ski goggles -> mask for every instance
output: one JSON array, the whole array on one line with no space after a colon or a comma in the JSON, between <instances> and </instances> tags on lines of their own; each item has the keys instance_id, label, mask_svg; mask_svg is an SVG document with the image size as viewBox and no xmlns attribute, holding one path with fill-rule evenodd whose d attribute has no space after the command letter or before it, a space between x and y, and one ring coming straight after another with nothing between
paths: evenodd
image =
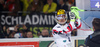
<instances>
[{"instance_id":1,"label":"ski goggles","mask_svg":"<svg viewBox=\"0 0 100 47\"><path fill-rule=\"evenodd\" d=\"M57 17L55 17L59 20L67 18L66 17L66 15L64 14L62 15L57 15Z\"/></svg>"}]
</instances>

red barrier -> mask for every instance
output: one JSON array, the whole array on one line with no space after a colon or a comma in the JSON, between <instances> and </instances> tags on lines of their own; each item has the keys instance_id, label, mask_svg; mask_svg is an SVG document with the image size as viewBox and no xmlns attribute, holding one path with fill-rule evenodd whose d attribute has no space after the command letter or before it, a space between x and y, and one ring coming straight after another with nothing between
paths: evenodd
<instances>
[{"instance_id":1,"label":"red barrier","mask_svg":"<svg viewBox=\"0 0 100 47\"><path fill-rule=\"evenodd\" d=\"M39 42L0 42L0 47L39 47Z\"/></svg>"}]
</instances>

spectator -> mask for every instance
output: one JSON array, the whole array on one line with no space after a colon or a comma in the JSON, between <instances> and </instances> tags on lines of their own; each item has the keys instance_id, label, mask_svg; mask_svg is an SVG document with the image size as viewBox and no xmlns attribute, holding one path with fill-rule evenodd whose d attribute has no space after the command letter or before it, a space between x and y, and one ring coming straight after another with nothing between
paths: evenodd
<instances>
[{"instance_id":1,"label":"spectator","mask_svg":"<svg viewBox=\"0 0 100 47\"><path fill-rule=\"evenodd\" d=\"M90 35L86 38L86 42L85 43L87 47L100 47L100 18L94 18L92 23L93 27L94 33Z\"/></svg>"},{"instance_id":2,"label":"spectator","mask_svg":"<svg viewBox=\"0 0 100 47\"><path fill-rule=\"evenodd\" d=\"M3 33L2 37L4 34L5 38L14 38L14 34L16 33L14 27L13 28L11 27L12 28L8 27L8 29L6 26L3 26ZM7 30L5 29L7 28Z\"/></svg>"},{"instance_id":3,"label":"spectator","mask_svg":"<svg viewBox=\"0 0 100 47\"><path fill-rule=\"evenodd\" d=\"M14 38L14 36L16 32L13 31L13 32L9 34L9 38Z\"/></svg>"},{"instance_id":4,"label":"spectator","mask_svg":"<svg viewBox=\"0 0 100 47\"><path fill-rule=\"evenodd\" d=\"M33 38L33 34L30 30L28 33L27 31L27 38Z\"/></svg>"},{"instance_id":5,"label":"spectator","mask_svg":"<svg viewBox=\"0 0 100 47\"><path fill-rule=\"evenodd\" d=\"M24 25L17 25L15 26L17 30L22 30L24 32L25 32L29 31L27 27L23 24ZM21 31L17 31L19 32Z\"/></svg>"},{"instance_id":6,"label":"spectator","mask_svg":"<svg viewBox=\"0 0 100 47\"><path fill-rule=\"evenodd\" d=\"M5 38L9 38L10 33L11 33L8 27L7 29L7 37Z\"/></svg>"},{"instance_id":7,"label":"spectator","mask_svg":"<svg viewBox=\"0 0 100 47\"><path fill-rule=\"evenodd\" d=\"M53 37L52 32L51 30L49 33L49 37Z\"/></svg>"},{"instance_id":8,"label":"spectator","mask_svg":"<svg viewBox=\"0 0 100 47\"><path fill-rule=\"evenodd\" d=\"M71 6L72 5L74 4L75 6L74 2L75 4L75 0L68 0L68 2Z\"/></svg>"},{"instance_id":9,"label":"spectator","mask_svg":"<svg viewBox=\"0 0 100 47\"><path fill-rule=\"evenodd\" d=\"M41 0L43 3L43 5L47 4L47 0Z\"/></svg>"},{"instance_id":10,"label":"spectator","mask_svg":"<svg viewBox=\"0 0 100 47\"><path fill-rule=\"evenodd\" d=\"M9 38L9 37L12 32L8 27L6 32L3 31L3 32L5 36L5 38Z\"/></svg>"},{"instance_id":11,"label":"spectator","mask_svg":"<svg viewBox=\"0 0 100 47\"><path fill-rule=\"evenodd\" d=\"M22 27L24 32L28 32L29 31L27 27L23 24Z\"/></svg>"},{"instance_id":12,"label":"spectator","mask_svg":"<svg viewBox=\"0 0 100 47\"><path fill-rule=\"evenodd\" d=\"M22 33L24 38L27 38L27 32L24 32Z\"/></svg>"},{"instance_id":13,"label":"spectator","mask_svg":"<svg viewBox=\"0 0 100 47\"><path fill-rule=\"evenodd\" d=\"M8 27L4 26L3 27L3 33L5 37L6 39L7 37L7 33L6 28Z\"/></svg>"},{"instance_id":14,"label":"spectator","mask_svg":"<svg viewBox=\"0 0 100 47\"><path fill-rule=\"evenodd\" d=\"M38 30L37 36L34 37L39 38L37 37L41 36L41 32L39 31ZM35 34L34 31L33 33Z\"/></svg>"},{"instance_id":15,"label":"spectator","mask_svg":"<svg viewBox=\"0 0 100 47\"><path fill-rule=\"evenodd\" d=\"M18 26L20 25L16 25L14 28L14 30L16 33L19 32L18 30L20 28Z\"/></svg>"},{"instance_id":16,"label":"spectator","mask_svg":"<svg viewBox=\"0 0 100 47\"><path fill-rule=\"evenodd\" d=\"M13 37L18 38L23 38L23 34L21 33L17 33L13 35L15 36Z\"/></svg>"},{"instance_id":17,"label":"spectator","mask_svg":"<svg viewBox=\"0 0 100 47\"><path fill-rule=\"evenodd\" d=\"M21 11L20 1L18 0L11 0L7 1L7 2L4 8L5 8L6 12L7 11L13 12L8 14L9 15L17 16L17 12L20 11Z\"/></svg>"},{"instance_id":18,"label":"spectator","mask_svg":"<svg viewBox=\"0 0 100 47\"><path fill-rule=\"evenodd\" d=\"M63 0L59 0L59 3L57 7L57 10L61 9L65 9L63 10L68 11L68 7L65 2L67 1Z\"/></svg>"},{"instance_id":19,"label":"spectator","mask_svg":"<svg viewBox=\"0 0 100 47\"><path fill-rule=\"evenodd\" d=\"M4 0L0 0L0 14L1 16L1 11L4 11L4 7L3 9L4 4Z\"/></svg>"},{"instance_id":20,"label":"spectator","mask_svg":"<svg viewBox=\"0 0 100 47\"><path fill-rule=\"evenodd\" d=\"M5 36L2 30L2 27L0 25L0 38L5 38Z\"/></svg>"},{"instance_id":21,"label":"spectator","mask_svg":"<svg viewBox=\"0 0 100 47\"><path fill-rule=\"evenodd\" d=\"M5 38L4 34L1 30L0 33L0 38Z\"/></svg>"},{"instance_id":22,"label":"spectator","mask_svg":"<svg viewBox=\"0 0 100 47\"><path fill-rule=\"evenodd\" d=\"M19 31L15 29L18 29L15 27L9 27L10 34L9 32L8 38L14 38L14 35L17 34L15 33Z\"/></svg>"},{"instance_id":23,"label":"spectator","mask_svg":"<svg viewBox=\"0 0 100 47\"><path fill-rule=\"evenodd\" d=\"M54 0L47 0L47 4L45 5L44 5L43 9L43 13L51 13L56 11L57 4L52 1Z\"/></svg>"},{"instance_id":24,"label":"spectator","mask_svg":"<svg viewBox=\"0 0 100 47\"><path fill-rule=\"evenodd\" d=\"M24 25L18 25L19 30L18 28L19 32L17 33L22 33L23 37L26 38L28 36L26 35L28 31L29 31L27 27L23 24Z\"/></svg>"},{"instance_id":25,"label":"spectator","mask_svg":"<svg viewBox=\"0 0 100 47\"><path fill-rule=\"evenodd\" d=\"M49 34L48 29L43 29L41 33L41 37L49 37Z\"/></svg>"},{"instance_id":26,"label":"spectator","mask_svg":"<svg viewBox=\"0 0 100 47\"><path fill-rule=\"evenodd\" d=\"M75 6L75 0L68 0L67 4L70 9L71 6Z\"/></svg>"},{"instance_id":27,"label":"spectator","mask_svg":"<svg viewBox=\"0 0 100 47\"><path fill-rule=\"evenodd\" d=\"M27 11L36 12L41 12L43 8L43 2L42 4L41 0L34 0L29 6L27 10Z\"/></svg>"},{"instance_id":28,"label":"spectator","mask_svg":"<svg viewBox=\"0 0 100 47\"><path fill-rule=\"evenodd\" d=\"M53 0L53 2L55 2L58 6L59 0Z\"/></svg>"},{"instance_id":29,"label":"spectator","mask_svg":"<svg viewBox=\"0 0 100 47\"><path fill-rule=\"evenodd\" d=\"M23 31L23 29L19 29L19 33L22 33L24 39L25 37L26 39L26 32Z\"/></svg>"},{"instance_id":30,"label":"spectator","mask_svg":"<svg viewBox=\"0 0 100 47\"><path fill-rule=\"evenodd\" d=\"M3 31L6 32L6 26L3 26Z\"/></svg>"},{"instance_id":31,"label":"spectator","mask_svg":"<svg viewBox=\"0 0 100 47\"><path fill-rule=\"evenodd\" d=\"M21 0L23 3L23 12L27 11L27 10L29 6L29 4L30 4L34 1L32 0ZM23 16L27 15L25 14L27 13L23 13Z\"/></svg>"},{"instance_id":32,"label":"spectator","mask_svg":"<svg viewBox=\"0 0 100 47\"><path fill-rule=\"evenodd\" d=\"M43 5L47 4L47 0L41 0L43 3ZM53 3L54 1L57 5L59 2L58 1L60 0L53 0Z\"/></svg>"}]
</instances>

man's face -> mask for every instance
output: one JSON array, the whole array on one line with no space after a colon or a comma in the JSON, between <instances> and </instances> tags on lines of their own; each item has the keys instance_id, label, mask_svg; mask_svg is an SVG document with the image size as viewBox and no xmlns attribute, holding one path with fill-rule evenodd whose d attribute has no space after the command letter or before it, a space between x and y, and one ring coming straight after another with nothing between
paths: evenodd
<instances>
[{"instance_id":1,"label":"man's face","mask_svg":"<svg viewBox=\"0 0 100 47\"><path fill-rule=\"evenodd\" d=\"M59 19L61 20L57 20L62 24L67 20L63 19Z\"/></svg>"},{"instance_id":2,"label":"man's face","mask_svg":"<svg viewBox=\"0 0 100 47\"><path fill-rule=\"evenodd\" d=\"M27 32L27 38L33 38L32 32Z\"/></svg>"},{"instance_id":3,"label":"man's face","mask_svg":"<svg viewBox=\"0 0 100 47\"><path fill-rule=\"evenodd\" d=\"M3 26L3 30L6 30L6 26Z\"/></svg>"},{"instance_id":4,"label":"man's face","mask_svg":"<svg viewBox=\"0 0 100 47\"><path fill-rule=\"evenodd\" d=\"M48 34L48 30L43 30L42 32L42 36L48 37L49 33Z\"/></svg>"},{"instance_id":5,"label":"man's face","mask_svg":"<svg viewBox=\"0 0 100 47\"><path fill-rule=\"evenodd\" d=\"M64 24L66 21L66 16L64 15L58 15L57 17L58 21L60 24Z\"/></svg>"}]
</instances>

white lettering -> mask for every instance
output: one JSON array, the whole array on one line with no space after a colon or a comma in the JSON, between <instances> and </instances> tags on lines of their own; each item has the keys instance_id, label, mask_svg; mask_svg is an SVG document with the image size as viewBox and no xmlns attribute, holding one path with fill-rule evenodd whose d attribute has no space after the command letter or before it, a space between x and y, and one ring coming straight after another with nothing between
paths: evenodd
<instances>
[{"instance_id":1,"label":"white lettering","mask_svg":"<svg viewBox=\"0 0 100 47\"><path fill-rule=\"evenodd\" d=\"M14 21L17 22L15 24L18 24L18 17L14 17L16 18L12 17L12 25L14 25Z\"/></svg>"},{"instance_id":2,"label":"white lettering","mask_svg":"<svg viewBox=\"0 0 100 47\"><path fill-rule=\"evenodd\" d=\"M12 19L11 18L11 16L7 16L6 19L6 23L9 25L11 25L11 22L8 22L8 18Z\"/></svg>"},{"instance_id":3,"label":"white lettering","mask_svg":"<svg viewBox=\"0 0 100 47\"><path fill-rule=\"evenodd\" d=\"M48 16L49 20L49 25L51 25L51 16L50 15Z\"/></svg>"},{"instance_id":4,"label":"white lettering","mask_svg":"<svg viewBox=\"0 0 100 47\"><path fill-rule=\"evenodd\" d=\"M37 15L33 15L32 17L32 21L33 25L35 25L39 23L39 17Z\"/></svg>"},{"instance_id":5,"label":"white lettering","mask_svg":"<svg viewBox=\"0 0 100 47\"><path fill-rule=\"evenodd\" d=\"M52 16L52 25L54 25L55 17L56 16Z\"/></svg>"},{"instance_id":6,"label":"white lettering","mask_svg":"<svg viewBox=\"0 0 100 47\"><path fill-rule=\"evenodd\" d=\"M19 17L19 24L21 24L22 26L23 22L21 21L21 17Z\"/></svg>"},{"instance_id":7,"label":"white lettering","mask_svg":"<svg viewBox=\"0 0 100 47\"><path fill-rule=\"evenodd\" d=\"M2 15L1 18L1 20L4 21L0 23L3 25L5 25L5 19L2 19L6 16Z\"/></svg>"},{"instance_id":8,"label":"white lettering","mask_svg":"<svg viewBox=\"0 0 100 47\"><path fill-rule=\"evenodd\" d=\"M29 23L31 26L31 21L29 15L27 15L25 19L24 24Z\"/></svg>"},{"instance_id":9,"label":"white lettering","mask_svg":"<svg viewBox=\"0 0 100 47\"><path fill-rule=\"evenodd\" d=\"M43 21L43 25L45 25L45 23L48 25L47 15L44 16L44 18L43 20L43 16L40 15L40 23L39 24L41 25Z\"/></svg>"}]
</instances>

